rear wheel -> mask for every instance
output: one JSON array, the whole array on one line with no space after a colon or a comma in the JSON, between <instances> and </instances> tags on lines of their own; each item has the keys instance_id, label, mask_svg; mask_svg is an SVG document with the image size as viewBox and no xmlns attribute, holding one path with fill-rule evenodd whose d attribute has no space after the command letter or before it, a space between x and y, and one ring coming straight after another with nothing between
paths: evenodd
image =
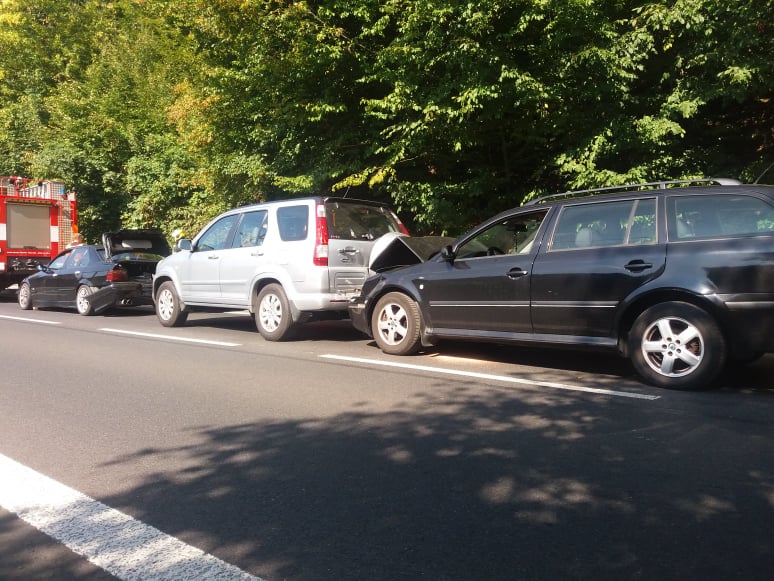
<instances>
[{"instance_id":1,"label":"rear wheel","mask_svg":"<svg viewBox=\"0 0 774 581\"><path fill-rule=\"evenodd\" d=\"M28 310L32 309L32 305L31 290L29 284L25 282L21 284L19 288L18 295L18 304L22 310Z\"/></svg>"},{"instance_id":2,"label":"rear wheel","mask_svg":"<svg viewBox=\"0 0 774 581\"><path fill-rule=\"evenodd\" d=\"M92 293L91 288L87 285L82 285L78 287L76 294L76 307L79 314L83 316L89 316L95 314L88 298Z\"/></svg>"},{"instance_id":3,"label":"rear wheel","mask_svg":"<svg viewBox=\"0 0 774 581\"><path fill-rule=\"evenodd\" d=\"M269 284L261 290L257 298L257 306L255 310L255 319L257 328L264 339L271 341L282 341L291 337L293 329L293 323L288 300L281 286L277 284Z\"/></svg>"},{"instance_id":4,"label":"rear wheel","mask_svg":"<svg viewBox=\"0 0 774 581\"><path fill-rule=\"evenodd\" d=\"M636 320L630 332L629 351L634 367L645 380L659 387L671 389L696 390L709 387L723 369L727 355L725 341L715 320L703 309L689 303L675 302L656 305L644 311Z\"/></svg>"},{"instance_id":5,"label":"rear wheel","mask_svg":"<svg viewBox=\"0 0 774 581\"><path fill-rule=\"evenodd\" d=\"M174 284L169 281L162 283L156 295L156 299L155 308L158 320L164 327L173 327L183 325L188 317L188 312L182 310L179 298L175 290Z\"/></svg>"},{"instance_id":6,"label":"rear wheel","mask_svg":"<svg viewBox=\"0 0 774 581\"><path fill-rule=\"evenodd\" d=\"M398 292L393 292L385 295L377 303L371 319L371 328L373 336L379 347L386 353L396 355L409 355L417 352L421 348L420 333L420 321L419 310L416 302L406 295Z\"/></svg>"}]
</instances>

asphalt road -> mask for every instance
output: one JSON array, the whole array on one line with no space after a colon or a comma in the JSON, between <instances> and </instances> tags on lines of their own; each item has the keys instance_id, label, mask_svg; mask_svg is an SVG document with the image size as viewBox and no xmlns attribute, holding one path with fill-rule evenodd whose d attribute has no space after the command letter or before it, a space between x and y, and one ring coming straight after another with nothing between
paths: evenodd
<instances>
[{"instance_id":1,"label":"asphalt road","mask_svg":"<svg viewBox=\"0 0 774 581\"><path fill-rule=\"evenodd\" d=\"M65 311L21 311L11 299L0 302L0 454L248 574L267 580L367 579L371 580L774 579L774 355L728 372L720 389L698 393L663 391L638 382L627 362L607 355L518 349L493 345L447 344L409 359L386 356L345 322L309 324L296 342L263 342L246 314L193 315L184 328L163 329L150 310L138 309L96 318ZM111 575L2 507L0 511L0 579L110 579ZM69 527L74 519L60 515L58 525Z\"/></svg>"}]
</instances>

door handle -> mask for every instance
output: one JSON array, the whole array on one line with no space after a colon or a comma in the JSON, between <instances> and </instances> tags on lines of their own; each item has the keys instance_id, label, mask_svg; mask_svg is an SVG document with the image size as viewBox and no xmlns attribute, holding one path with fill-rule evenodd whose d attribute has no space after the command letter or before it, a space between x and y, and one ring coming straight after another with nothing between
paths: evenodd
<instances>
[{"instance_id":1,"label":"door handle","mask_svg":"<svg viewBox=\"0 0 774 581\"><path fill-rule=\"evenodd\" d=\"M359 253L359 250L353 247L344 247L346 248L342 248L337 251L341 254L355 254Z\"/></svg>"},{"instance_id":2,"label":"door handle","mask_svg":"<svg viewBox=\"0 0 774 581\"><path fill-rule=\"evenodd\" d=\"M208 260L215 260L219 258L219 256L215 255L210 255L209 257L208 255Z\"/></svg>"},{"instance_id":3,"label":"door handle","mask_svg":"<svg viewBox=\"0 0 774 581\"><path fill-rule=\"evenodd\" d=\"M513 279L519 278L528 274L528 272L518 267L517 267L510 270L506 273L506 276Z\"/></svg>"},{"instance_id":4,"label":"door handle","mask_svg":"<svg viewBox=\"0 0 774 581\"><path fill-rule=\"evenodd\" d=\"M262 251L251 252L251 256L258 257L263 256L264 254L264 252Z\"/></svg>"},{"instance_id":5,"label":"door handle","mask_svg":"<svg viewBox=\"0 0 774 581\"><path fill-rule=\"evenodd\" d=\"M631 261L624 266L625 269L631 272L637 273L652 268L653 265L640 259L636 259Z\"/></svg>"}]
</instances>

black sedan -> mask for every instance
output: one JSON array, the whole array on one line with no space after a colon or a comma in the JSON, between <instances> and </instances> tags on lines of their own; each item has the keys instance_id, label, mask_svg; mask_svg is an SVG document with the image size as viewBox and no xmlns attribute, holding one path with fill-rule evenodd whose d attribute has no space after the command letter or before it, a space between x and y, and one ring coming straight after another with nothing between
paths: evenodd
<instances>
[{"instance_id":1,"label":"black sedan","mask_svg":"<svg viewBox=\"0 0 774 581\"><path fill-rule=\"evenodd\" d=\"M121 306L152 305L152 279L157 262L172 252L161 231L148 229L144 230L122 230L103 235L103 245L83 245L66 249L46 266L39 266L39 272L26 278L19 286L18 297L19 306L25 310L40 307L74 308L82 315L98 314L112 307Z\"/></svg>"}]
</instances>

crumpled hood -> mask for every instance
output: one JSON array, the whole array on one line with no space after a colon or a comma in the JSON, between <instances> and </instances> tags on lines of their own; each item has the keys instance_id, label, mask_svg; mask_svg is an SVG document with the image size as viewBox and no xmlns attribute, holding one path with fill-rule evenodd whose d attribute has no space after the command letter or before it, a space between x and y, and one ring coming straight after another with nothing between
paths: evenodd
<instances>
[{"instance_id":1,"label":"crumpled hood","mask_svg":"<svg viewBox=\"0 0 774 581\"><path fill-rule=\"evenodd\" d=\"M388 233L376 240L370 254L369 267L373 272L381 272L392 269L421 263L428 260L445 246L451 244L455 239L450 237L436 236L413 237L398 233Z\"/></svg>"}]
</instances>

